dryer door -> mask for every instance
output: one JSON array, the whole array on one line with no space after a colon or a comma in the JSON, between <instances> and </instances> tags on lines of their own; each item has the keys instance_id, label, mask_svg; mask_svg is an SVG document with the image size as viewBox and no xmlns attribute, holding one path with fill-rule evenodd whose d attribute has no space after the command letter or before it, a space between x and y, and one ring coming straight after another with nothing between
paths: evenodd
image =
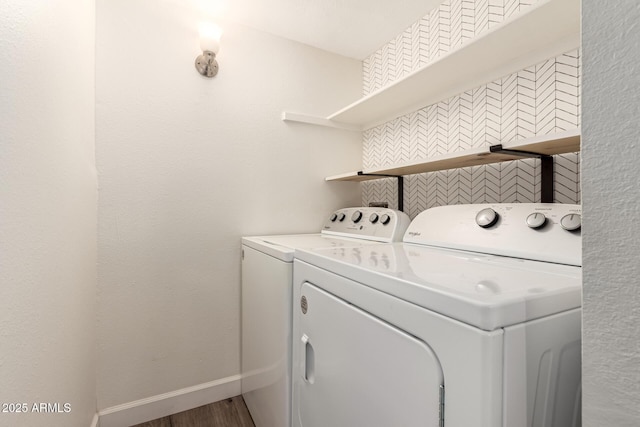
<instances>
[{"instance_id":1,"label":"dryer door","mask_svg":"<svg viewBox=\"0 0 640 427\"><path fill-rule=\"evenodd\" d=\"M296 405L293 410L294 425L306 427L405 426L437 427L442 425L441 413L444 385L442 370L439 361L428 345L412 336L309 283L303 283L301 301L294 302L294 316L299 323L301 334L294 338L294 346L301 346L294 354L303 359L293 365L298 367L299 372L294 372L294 401Z\"/></svg>"}]
</instances>

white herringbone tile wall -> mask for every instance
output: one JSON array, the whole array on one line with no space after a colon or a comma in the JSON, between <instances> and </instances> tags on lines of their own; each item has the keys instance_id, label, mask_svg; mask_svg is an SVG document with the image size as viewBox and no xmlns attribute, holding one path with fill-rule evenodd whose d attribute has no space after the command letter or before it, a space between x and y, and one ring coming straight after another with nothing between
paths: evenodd
<instances>
[{"instance_id":1,"label":"white herringbone tile wall","mask_svg":"<svg viewBox=\"0 0 640 427\"><path fill-rule=\"evenodd\" d=\"M369 168L427 158L432 156L578 128L580 123L580 50L575 50L532 66L513 74L367 130L363 134L363 168ZM364 92L368 93L385 86L445 52L458 47L495 24L506 19L535 2L535 0L451 0L444 3L364 61ZM482 166L422 174L405 177L405 210L412 218L424 209L445 204L501 202L535 202L540 200L540 161L529 159ZM579 153L555 156L555 201L561 203L580 203ZM394 178L363 182L363 203L386 201L391 206L397 206L397 188Z\"/></svg>"},{"instance_id":2,"label":"white herringbone tile wall","mask_svg":"<svg viewBox=\"0 0 640 427\"><path fill-rule=\"evenodd\" d=\"M386 86L396 80L444 54L459 47L471 39L476 37L501 22L534 4L539 0L447 0L379 49L363 61L364 75L363 91L365 95Z\"/></svg>"}]
</instances>

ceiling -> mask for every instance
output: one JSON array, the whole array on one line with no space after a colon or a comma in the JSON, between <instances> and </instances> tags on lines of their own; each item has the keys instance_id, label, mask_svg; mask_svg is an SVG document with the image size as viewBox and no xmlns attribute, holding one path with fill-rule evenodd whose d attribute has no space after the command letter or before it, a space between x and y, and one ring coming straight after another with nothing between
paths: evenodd
<instances>
[{"instance_id":1,"label":"ceiling","mask_svg":"<svg viewBox=\"0 0 640 427\"><path fill-rule=\"evenodd\" d=\"M391 40L439 4L443 0L197 0L201 6L227 19L279 36L352 58L363 60L380 47Z\"/></svg>"}]
</instances>

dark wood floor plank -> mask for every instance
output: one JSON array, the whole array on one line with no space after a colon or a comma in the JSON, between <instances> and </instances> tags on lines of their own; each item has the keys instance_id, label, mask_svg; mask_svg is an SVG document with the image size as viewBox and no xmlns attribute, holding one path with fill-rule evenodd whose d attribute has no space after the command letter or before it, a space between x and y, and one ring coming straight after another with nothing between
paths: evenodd
<instances>
[{"instance_id":1,"label":"dark wood floor plank","mask_svg":"<svg viewBox=\"0 0 640 427\"><path fill-rule=\"evenodd\" d=\"M211 411L213 423L211 427L221 426L225 426L236 427L238 421L234 403L232 399L226 399L209 405Z\"/></svg>"},{"instance_id":2,"label":"dark wood floor plank","mask_svg":"<svg viewBox=\"0 0 640 427\"><path fill-rule=\"evenodd\" d=\"M241 395L233 398L227 399L179 413L171 416L171 427L255 427Z\"/></svg>"},{"instance_id":3,"label":"dark wood floor plank","mask_svg":"<svg viewBox=\"0 0 640 427\"><path fill-rule=\"evenodd\" d=\"M175 414L171 416L172 427L209 427L214 425L211 422L211 411L209 405L198 407L190 410Z\"/></svg>"},{"instance_id":4,"label":"dark wood floor plank","mask_svg":"<svg viewBox=\"0 0 640 427\"><path fill-rule=\"evenodd\" d=\"M131 427L172 427L170 419L170 417L166 417L162 418L147 422L133 426Z\"/></svg>"},{"instance_id":5,"label":"dark wood floor plank","mask_svg":"<svg viewBox=\"0 0 640 427\"><path fill-rule=\"evenodd\" d=\"M232 398L238 415L239 427L255 427L254 423L242 396L237 396Z\"/></svg>"}]
</instances>

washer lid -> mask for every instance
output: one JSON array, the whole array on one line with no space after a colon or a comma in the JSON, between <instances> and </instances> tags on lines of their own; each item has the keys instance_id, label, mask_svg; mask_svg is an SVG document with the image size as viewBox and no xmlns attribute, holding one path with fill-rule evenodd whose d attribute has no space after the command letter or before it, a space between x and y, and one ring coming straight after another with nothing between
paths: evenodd
<instances>
[{"instance_id":1,"label":"washer lid","mask_svg":"<svg viewBox=\"0 0 640 427\"><path fill-rule=\"evenodd\" d=\"M360 246L376 244L381 244L381 242L351 238L330 236L317 233L315 234L282 235L242 237L242 244L257 250L286 262L292 262L294 257L294 249L300 249L325 248L332 248L352 246Z\"/></svg>"},{"instance_id":2,"label":"washer lid","mask_svg":"<svg viewBox=\"0 0 640 427\"><path fill-rule=\"evenodd\" d=\"M581 303L581 267L572 266L447 249L436 248L404 243L395 243L364 247L305 250L296 251L296 258L306 262L433 311L485 330L492 330L580 307ZM314 283L321 288L323 283Z\"/></svg>"}]
</instances>

